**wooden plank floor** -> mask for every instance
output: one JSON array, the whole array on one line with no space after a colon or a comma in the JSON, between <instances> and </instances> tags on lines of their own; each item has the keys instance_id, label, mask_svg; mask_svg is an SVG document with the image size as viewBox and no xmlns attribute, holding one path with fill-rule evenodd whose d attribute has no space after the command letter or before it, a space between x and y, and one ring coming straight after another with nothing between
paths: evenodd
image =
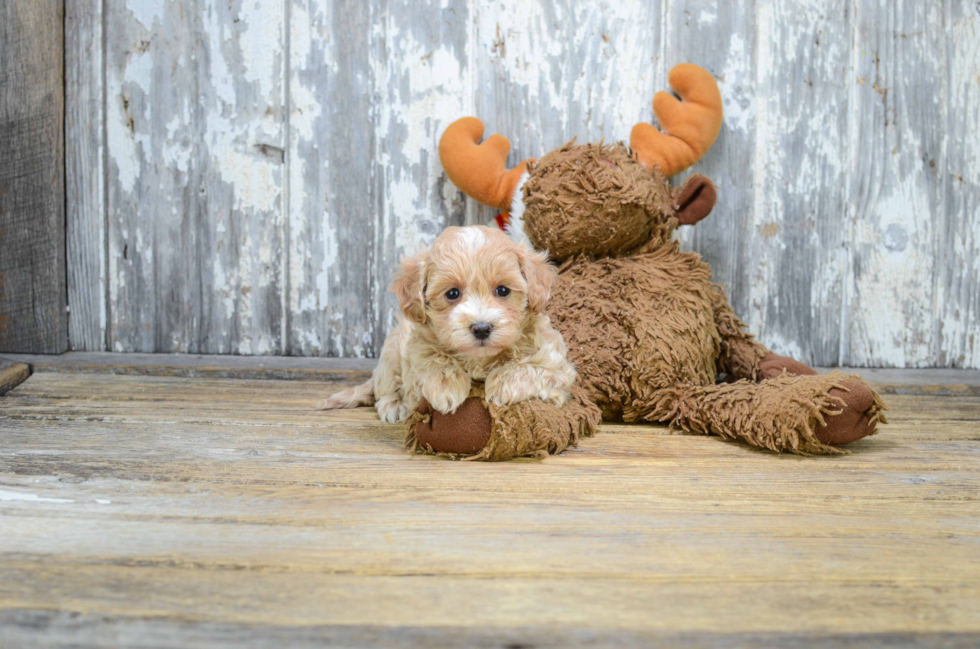
<instances>
[{"instance_id":1,"label":"wooden plank floor","mask_svg":"<svg viewBox=\"0 0 980 649\"><path fill-rule=\"evenodd\" d=\"M0 400L0 646L121 645L185 646L306 645L483 646L487 647L775 644L976 646L980 637L980 398L971 389L888 396L891 422L880 435L854 444L850 456L826 458L779 456L711 438L669 435L662 427L605 425L599 436L549 460L485 464L406 455L401 427L380 424L372 409L321 413L310 409L323 395L358 377L359 367L333 382L173 376L164 372L90 373L75 369L37 372Z\"/></svg>"}]
</instances>

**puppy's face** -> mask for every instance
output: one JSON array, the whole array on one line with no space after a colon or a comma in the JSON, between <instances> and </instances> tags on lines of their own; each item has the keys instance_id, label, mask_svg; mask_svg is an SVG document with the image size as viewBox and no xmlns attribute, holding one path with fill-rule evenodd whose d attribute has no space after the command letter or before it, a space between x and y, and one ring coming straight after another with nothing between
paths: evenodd
<instances>
[{"instance_id":1,"label":"puppy's face","mask_svg":"<svg viewBox=\"0 0 980 649\"><path fill-rule=\"evenodd\" d=\"M406 317L434 332L444 349L478 358L492 357L518 343L530 315L543 312L558 272L548 263L544 254L531 251L514 242L501 231L482 226L450 227L438 237L429 251L404 260L393 285Z\"/></svg>"}]
</instances>

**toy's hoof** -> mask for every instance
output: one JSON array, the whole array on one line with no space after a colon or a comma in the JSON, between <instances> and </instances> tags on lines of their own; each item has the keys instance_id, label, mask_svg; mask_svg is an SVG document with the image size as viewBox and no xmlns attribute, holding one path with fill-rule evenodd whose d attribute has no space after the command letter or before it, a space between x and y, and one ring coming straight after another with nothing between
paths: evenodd
<instances>
[{"instance_id":1,"label":"toy's hoof","mask_svg":"<svg viewBox=\"0 0 980 649\"><path fill-rule=\"evenodd\" d=\"M420 403L418 409L421 414L428 415L428 421L424 420L418 422L415 433L417 441L421 446L430 448L436 452L465 455L477 453L485 447L490 438L492 423L490 415L480 398L470 397L452 414L448 415L437 412L424 398Z\"/></svg>"},{"instance_id":2,"label":"toy's hoof","mask_svg":"<svg viewBox=\"0 0 980 649\"><path fill-rule=\"evenodd\" d=\"M770 353L763 357L759 364L760 379L767 379L774 378L782 374L784 370L789 374L798 376L807 375L814 375L818 374L815 370L804 364L789 357L785 357Z\"/></svg>"},{"instance_id":3,"label":"toy's hoof","mask_svg":"<svg viewBox=\"0 0 980 649\"><path fill-rule=\"evenodd\" d=\"M829 395L841 398L846 404L841 413L826 417L826 425L818 427L815 432L817 439L826 444L840 446L860 439L874 433L876 425L866 414L874 403L874 392L864 382L846 381L841 384L847 391L836 388L829 389Z\"/></svg>"}]
</instances>

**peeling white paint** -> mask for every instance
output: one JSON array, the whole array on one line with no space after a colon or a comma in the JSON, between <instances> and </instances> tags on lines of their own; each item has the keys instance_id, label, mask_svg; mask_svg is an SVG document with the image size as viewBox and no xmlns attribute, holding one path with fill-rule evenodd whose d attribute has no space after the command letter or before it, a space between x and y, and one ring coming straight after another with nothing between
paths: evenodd
<instances>
[{"instance_id":1,"label":"peeling white paint","mask_svg":"<svg viewBox=\"0 0 980 649\"><path fill-rule=\"evenodd\" d=\"M754 91L742 84L751 81L751 61L744 36L738 33L732 33L727 56L728 63L723 70L719 84L723 99L724 113L723 128L747 133L756 125L756 105Z\"/></svg>"},{"instance_id":2,"label":"peeling white paint","mask_svg":"<svg viewBox=\"0 0 980 649\"><path fill-rule=\"evenodd\" d=\"M239 39L243 71L241 77L245 82L256 85L260 96L272 96L281 82L281 62L278 56L271 55L270 46L277 47L284 41L284 15L282 3L263 0L254 0L243 13L237 24L243 37Z\"/></svg>"},{"instance_id":3,"label":"peeling white paint","mask_svg":"<svg viewBox=\"0 0 980 649\"><path fill-rule=\"evenodd\" d=\"M203 12L189 11L179 2L141 3L134 0L120 0L107 6L107 157L109 161L109 281L110 347L120 351L209 351L217 353L268 353L278 351L278 314L266 306L278 301L283 199L282 163L275 152L284 148L282 117L283 4L254 2L206 4Z\"/></svg>"},{"instance_id":4,"label":"peeling white paint","mask_svg":"<svg viewBox=\"0 0 980 649\"><path fill-rule=\"evenodd\" d=\"M849 308L848 348L845 363L861 366L927 367L939 362L937 333L941 307L937 306L941 255L936 238L942 223L943 200L935 162L942 154L947 85L941 6L927 3L911 7L886 25L877 12L888 11L873 5L860 5L857 19L870 27L859 33L857 44L866 55L857 57L855 77L864 79L854 95L863 116L852 153L853 183L857 211L853 252L856 256ZM908 46L894 49L896 38ZM908 69L916 69L915 78L906 77Z\"/></svg>"},{"instance_id":5,"label":"peeling white paint","mask_svg":"<svg viewBox=\"0 0 980 649\"><path fill-rule=\"evenodd\" d=\"M701 26L709 26L715 24L718 19L718 15L716 11L704 9L698 13L698 24Z\"/></svg>"},{"instance_id":6,"label":"peeling white paint","mask_svg":"<svg viewBox=\"0 0 980 649\"><path fill-rule=\"evenodd\" d=\"M945 179L945 208L952 244L942 243L943 268L948 274L948 282L940 282L936 316L942 323L939 336L940 364L958 367L980 368L980 11L975 11L966 3L953 3L950 18L949 32L948 103L943 171Z\"/></svg>"},{"instance_id":7,"label":"peeling white paint","mask_svg":"<svg viewBox=\"0 0 980 649\"><path fill-rule=\"evenodd\" d=\"M199 341L213 352L270 353L285 344L292 353L376 354L380 328L394 319L395 303L384 291L398 257L429 243L448 222L485 222L492 216L444 179L437 152L438 137L453 119L472 113L513 142L509 162L544 154L567 141L625 140L636 121L653 119L650 102L671 66L705 51L722 92L726 115L717 156L693 171L713 169L719 180L719 215L678 236L688 248L709 245L716 270L741 280L734 301L754 332L778 351L856 364L980 366L980 261L980 184L978 15L968 7L909 3L884 19L878 2L858 0L845 15L828 15L825 2L760 0L751 7L625 0L618 3L482 2L457 0L371 2L342 9L359 13L353 21L330 1L204 3L202 12L188 14L180 1L115 0L107 5L106 149L109 192L108 319L112 350L131 351L169 345L184 352ZM281 321L289 322L288 344L276 332Z\"/></svg>"},{"instance_id":8,"label":"peeling white paint","mask_svg":"<svg viewBox=\"0 0 980 649\"><path fill-rule=\"evenodd\" d=\"M173 0L141 0L143 1L132 2L127 5L127 9L131 12L132 17L145 29L149 31L153 29L156 23L161 21L164 15L164 6L167 2Z\"/></svg>"},{"instance_id":9,"label":"peeling white paint","mask_svg":"<svg viewBox=\"0 0 980 649\"><path fill-rule=\"evenodd\" d=\"M9 502L14 501L39 502L50 503L72 503L76 501L70 499L65 499L41 497L37 495L28 493L0 490L0 501L5 501Z\"/></svg>"}]
</instances>

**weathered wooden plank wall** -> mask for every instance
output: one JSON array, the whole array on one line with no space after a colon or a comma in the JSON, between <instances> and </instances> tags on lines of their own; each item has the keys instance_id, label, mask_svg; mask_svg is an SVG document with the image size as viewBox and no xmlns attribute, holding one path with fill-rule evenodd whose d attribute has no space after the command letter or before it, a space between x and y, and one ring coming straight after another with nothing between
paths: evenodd
<instances>
[{"instance_id":1,"label":"weathered wooden plank wall","mask_svg":"<svg viewBox=\"0 0 980 649\"><path fill-rule=\"evenodd\" d=\"M67 65L65 72L65 131L67 135L65 159L67 226L67 276L69 300L74 311L69 320L69 335L73 349L104 350L108 314L106 308L106 276L107 254L105 194L104 88L101 82L103 69L103 15L101 2L91 4L69 0L66 5L64 42Z\"/></svg>"},{"instance_id":2,"label":"weathered wooden plank wall","mask_svg":"<svg viewBox=\"0 0 980 649\"><path fill-rule=\"evenodd\" d=\"M6 0L0 4L0 200L0 352L60 353L68 348L68 333L65 246L64 97L63 0Z\"/></svg>"},{"instance_id":3,"label":"weathered wooden plank wall","mask_svg":"<svg viewBox=\"0 0 980 649\"><path fill-rule=\"evenodd\" d=\"M944 6L944 24L949 26L943 62L947 86L945 118L946 137L943 155L937 163L941 165L944 208L944 220L938 246L945 260L936 279L944 291L937 305L940 324L938 365L949 366L980 367L980 254L980 215L980 182L980 63L980 23L980 4L965 2L951 2Z\"/></svg>"},{"instance_id":4,"label":"weathered wooden plank wall","mask_svg":"<svg viewBox=\"0 0 980 649\"><path fill-rule=\"evenodd\" d=\"M625 139L635 121L651 119L650 101L676 62L695 61L715 73L725 99L726 119L719 141L695 170L713 176L721 193L716 214L681 238L710 261L739 313L770 347L818 365L980 367L980 4L964 0L758 0L754 3L625 0L621 2L430 0L285 0L281 2L190 0L75 2L68 14L69 186L79 198L70 208L69 263L72 346L77 349L348 356L374 356L394 315L395 303L385 288L398 257L433 239L445 225L486 222L493 213L463 197L443 176L435 146L444 127L457 116L474 113L513 142L510 162L541 154L567 140Z\"/></svg>"}]
</instances>

